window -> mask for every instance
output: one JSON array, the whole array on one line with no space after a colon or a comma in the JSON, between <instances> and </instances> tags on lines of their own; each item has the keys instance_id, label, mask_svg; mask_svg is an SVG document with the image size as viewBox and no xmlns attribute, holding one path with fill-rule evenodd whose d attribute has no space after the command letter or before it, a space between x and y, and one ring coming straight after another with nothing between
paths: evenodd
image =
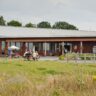
<instances>
[{"instance_id":1,"label":"window","mask_svg":"<svg viewBox=\"0 0 96 96\"><path fill-rule=\"evenodd\" d=\"M2 50L6 49L5 48L5 41L2 41Z\"/></svg>"}]
</instances>

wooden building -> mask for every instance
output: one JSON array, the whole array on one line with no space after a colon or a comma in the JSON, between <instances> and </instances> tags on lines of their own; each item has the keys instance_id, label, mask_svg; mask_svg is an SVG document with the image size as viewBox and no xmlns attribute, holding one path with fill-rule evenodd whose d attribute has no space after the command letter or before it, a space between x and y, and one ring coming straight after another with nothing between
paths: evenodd
<instances>
[{"instance_id":1,"label":"wooden building","mask_svg":"<svg viewBox=\"0 0 96 96\"><path fill-rule=\"evenodd\" d=\"M8 52L8 47L12 45L14 45L20 48L20 54L23 55L23 52L24 54L25 50L30 50L28 49L39 51L37 52L41 55L47 56L45 55L57 55L64 54L64 52L68 52L89 53L96 53L96 32L94 31L86 31L70 30L53 29L46 29L32 28L16 27L14 27L0 26L0 54L3 54L1 53L7 54Z\"/></svg>"}]
</instances>

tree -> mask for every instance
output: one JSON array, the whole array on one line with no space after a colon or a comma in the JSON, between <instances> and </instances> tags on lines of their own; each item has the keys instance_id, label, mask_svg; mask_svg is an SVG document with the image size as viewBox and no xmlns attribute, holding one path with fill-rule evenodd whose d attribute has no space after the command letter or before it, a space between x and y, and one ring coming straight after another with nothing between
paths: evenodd
<instances>
[{"instance_id":1,"label":"tree","mask_svg":"<svg viewBox=\"0 0 96 96\"><path fill-rule=\"evenodd\" d=\"M63 22L59 21L61 22L56 22L53 26L54 29L63 29L74 30L78 30L78 28L77 27L66 22Z\"/></svg>"},{"instance_id":2,"label":"tree","mask_svg":"<svg viewBox=\"0 0 96 96\"><path fill-rule=\"evenodd\" d=\"M29 23L24 26L26 27L35 27L35 24Z\"/></svg>"},{"instance_id":3,"label":"tree","mask_svg":"<svg viewBox=\"0 0 96 96\"><path fill-rule=\"evenodd\" d=\"M43 21L38 24L37 25L38 28L51 28L51 24L50 23L46 21Z\"/></svg>"},{"instance_id":4,"label":"tree","mask_svg":"<svg viewBox=\"0 0 96 96\"><path fill-rule=\"evenodd\" d=\"M18 21L13 20L9 22L6 24L9 26L23 26L21 25L23 24Z\"/></svg>"},{"instance_id":5,"label":"tree","mask_svg":"<svg viewBox=\"0 0 96 96\"><path fill-rule=\"evenodd\" d=\"M4 16L0 16L0 25L5 25L5 21L3 17Z\"/></svg>"},{"instance_id":6,"label":"tree","mask_svg":"<svg viewBox=\"0 0 96 96\"><path fill-rule=\"evenodd\" d=\"M76 26L69 24L68 29L74 30L78 30L78 28Z\"/></svg>"}]
</instances>

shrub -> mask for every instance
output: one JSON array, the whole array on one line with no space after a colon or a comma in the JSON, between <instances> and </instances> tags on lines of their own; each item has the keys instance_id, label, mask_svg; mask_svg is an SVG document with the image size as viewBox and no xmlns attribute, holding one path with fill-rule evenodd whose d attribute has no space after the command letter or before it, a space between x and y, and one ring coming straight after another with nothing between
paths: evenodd
<instances>
[{"instance_id":1,"label":"shrub","mask_svg":"<svg viewBox=\"0 0 96 96\"><path fill-rule=\"evenodd\" d=\"M81 60L87 59L85 60L91 60L92 58L92 60L96 59L95 57L94 59L94 54L81 54L78 56L82 59Z\"/></svg>"},{"instance_id":2,"label":"shrub","mask_svg":"<svg viewBox=\"0 0 96 96\"><path fill-rule=\"evenodd\" d=\"M81 58L79 59L84 60L84 57L82 56L79 57Z\"/></svg>"},{"instance_id":3,"label":"shrub","mask_svg":"<svg viewBox=\"0 0 96 96\"><path fill-rule=\"evenodd\" d=\"M59 60L64 60L65 55L64 57L64 55L60 55L59 58Z\"/></svg>"},{"instance_id":4,"label":"shrub","mask_svg":"<svg viewBox=\"0 0 96 96\"><path fill-rule=\"evenodd\" d=\"M75 59L76 57L76 53L67 53L66 56L67 59Z\"/></svg>"},{"instance_id":5,"label":"shrub","mask_svg":"<svg viewBox=\"0 0 96 96\"><path fill-rule=\"evenodd\" d=\"M91 60L91 57L86 57L86 60Z\"/></svg>"}]
</instances>

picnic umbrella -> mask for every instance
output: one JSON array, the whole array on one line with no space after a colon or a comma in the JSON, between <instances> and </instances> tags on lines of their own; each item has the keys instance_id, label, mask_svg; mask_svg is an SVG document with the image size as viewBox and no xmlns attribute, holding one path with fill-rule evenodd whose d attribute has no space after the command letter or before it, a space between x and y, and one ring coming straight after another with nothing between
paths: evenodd
<instances>
[{"instance_id":1,"label":"picnic umbrella","mask_svg":"<svg viewBox=\"0 0 96 96\"><path fill-rule=\"evenodd\" d=\"M19 48L13 45L7 49L11 50L19 50Z\"/></svg>"}]
</instances>

